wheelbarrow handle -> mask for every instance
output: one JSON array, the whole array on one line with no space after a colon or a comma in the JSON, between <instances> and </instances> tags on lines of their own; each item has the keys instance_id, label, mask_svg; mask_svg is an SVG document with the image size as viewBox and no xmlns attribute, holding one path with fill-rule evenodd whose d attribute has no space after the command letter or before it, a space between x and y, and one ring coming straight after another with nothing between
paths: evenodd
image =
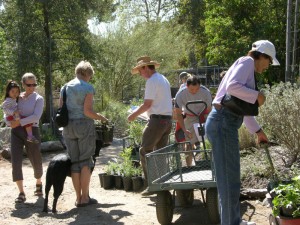
<instances>
[{"instance_id":1,"label":"wheelbarrow handle","mask_svg":"<svg viewBox=\"0 0 300 225\"><path fill-rule=\"evenodd\" d=\"M186 105L186 109L193 114L193 115L198 116L207 109L207 103L201 100L198 100L194 101L188 101ZM193 104L202 104L204 105L204 109L199 113L199 115L197 114L189 108L190 107L188 106Z\"/></svg>"}]
</instances>

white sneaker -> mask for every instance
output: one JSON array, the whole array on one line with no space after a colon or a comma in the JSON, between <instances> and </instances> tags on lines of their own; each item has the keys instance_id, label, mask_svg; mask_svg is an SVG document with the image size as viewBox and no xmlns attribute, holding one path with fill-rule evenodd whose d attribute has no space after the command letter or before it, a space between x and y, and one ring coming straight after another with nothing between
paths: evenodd
<instances>
[{"instance_id":1,"label":"white sneaker","mask_svg":"<svg viewBox=\"0 0 300 225\"><path fill-rule=\"evenodd\" d=\"M256 225L256 223L255 222L251 222L243 220L242 220L240 224L241 225Z\"/></svg>"}]
</instances>

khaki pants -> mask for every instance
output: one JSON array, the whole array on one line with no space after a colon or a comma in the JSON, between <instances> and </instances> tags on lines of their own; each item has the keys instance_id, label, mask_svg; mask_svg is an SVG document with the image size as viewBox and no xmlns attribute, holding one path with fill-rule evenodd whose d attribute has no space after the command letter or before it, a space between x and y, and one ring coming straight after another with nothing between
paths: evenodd
<instances>
[{"instance_id":1,"label":"khaki pants","mask_svg":"<svg viewBox=\"0 0 300 225\"><path fill-rule=\"evenodd\" d=\"M151 118L144 129L143 133L142 142L140 150L140 156L144 174L146 182L147 180L147 170L145 156L146 154L151 152L156 149L159 149L166 146L168 143L169 134L170 134L172 127L172 120L170 119L165 119Z\"/></svg>"}]
</instances>

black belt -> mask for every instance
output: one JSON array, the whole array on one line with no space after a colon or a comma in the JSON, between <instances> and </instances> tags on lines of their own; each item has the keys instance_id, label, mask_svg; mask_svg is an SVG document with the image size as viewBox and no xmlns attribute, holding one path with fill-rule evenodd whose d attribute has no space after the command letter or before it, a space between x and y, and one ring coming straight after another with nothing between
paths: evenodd
<instances>
[{"instance_id":1,"label":"black belt","mask_svg":"<svg viewBox=\"0 0 300 225\"><path fill-rule=\"evenodd\" d=\"M154 118L159 119L172 119L172 116L168 115L163 115L155 114L151 114L150 117L150 119Z\"/></svg>"}]
</instances>

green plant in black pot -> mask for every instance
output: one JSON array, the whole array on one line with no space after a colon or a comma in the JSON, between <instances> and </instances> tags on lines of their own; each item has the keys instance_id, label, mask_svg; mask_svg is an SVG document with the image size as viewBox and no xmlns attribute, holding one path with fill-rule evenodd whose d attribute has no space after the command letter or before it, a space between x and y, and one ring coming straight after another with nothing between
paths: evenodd
<instances>
[{"instance_id":1,"label":"green plant in black pot","mask_svg":"<svg viewBox=\"0 0 300 225\"><path fill-rule=\"evenodd\" d=\"M117 162L109 161L107 165L105 167L105 173L108 175L113 175L117 173L117 169L119 166Z\"/></svg>"},{"instance_id":2,"label":"green plant in black pot","mask_svg":"<svg viewBox=\"0 0 300 225\"><path fill-rule=\"evenodd\" d=\"M300 176L298 176L294 178L293 177L292 182L284 184L282 183L280 184L270 192L275 192L275 196L272 202L273 204L273 214L276 216L284 216L288 217L299 218L300 216Z\"/></svg>"}]
</instances>

